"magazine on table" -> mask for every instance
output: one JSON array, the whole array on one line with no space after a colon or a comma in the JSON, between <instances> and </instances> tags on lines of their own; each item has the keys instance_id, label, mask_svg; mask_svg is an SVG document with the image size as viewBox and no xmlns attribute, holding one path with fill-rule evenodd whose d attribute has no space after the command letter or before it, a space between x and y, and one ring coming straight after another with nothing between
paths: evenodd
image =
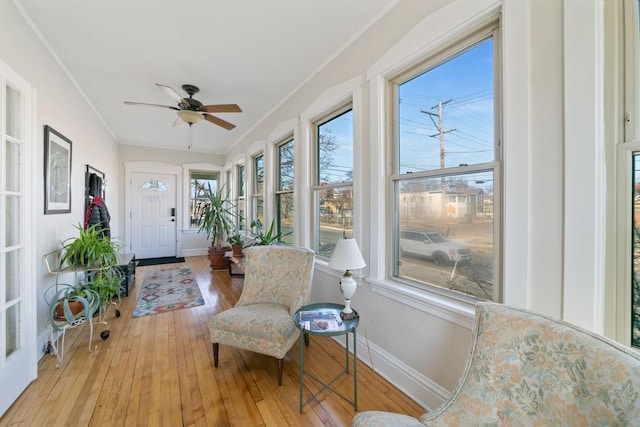
<instances>
[{"instance_id":1,"label":"magazine on table","mask_svg":"<svg viewBox=\"0 0 640 427\"><path fill-rule=\"evenodd\" d=\"M328 332L345 330L344 324L340 316L340 311L335 309L323 309L319 310L303 311L299 312L299 320L301 329L302 329L314 332Z\"/></svg>"}]
</instances>

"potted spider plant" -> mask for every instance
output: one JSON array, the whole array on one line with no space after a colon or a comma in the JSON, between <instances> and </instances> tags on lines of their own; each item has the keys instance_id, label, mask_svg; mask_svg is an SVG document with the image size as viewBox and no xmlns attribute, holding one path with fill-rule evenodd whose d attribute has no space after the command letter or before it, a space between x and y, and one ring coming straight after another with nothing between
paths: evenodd
<instances>
[{"instance_id":1,"label":"potted spider plant","mask_svg":"<svg viewBox=\"0 0 640 427\"><path fill-rule=\"evenodd\" d=\"M117 247L110 239L103 237L97 228L99 224L93 225L85 229L79 224L75 227L80 231L78 237L73 237L63 241L60 251L60 268L62 269L65 265L72 269L104 268L116 266L118 258L117 251Z\"/></svg>"},{"instance_id":2,"label":"potted spider plant","mask_svg":"<svg viewBox=\"0 0 640 427\"><path fill-rule=\"evenodd\" d=\"M199 198L199 207L196 211L198 220L199 232L205 233L207 238L211 240L211 245L208 250L211 268L216 269L227 268L227 261L224 256L229 247L223 245L224 237L229 235L233 227L233 219L235 215L233 211L233 206L229 199L229 192L224 189L224 185L214 191L210 185L202 192Z\"/></svg>"}]
</instances>

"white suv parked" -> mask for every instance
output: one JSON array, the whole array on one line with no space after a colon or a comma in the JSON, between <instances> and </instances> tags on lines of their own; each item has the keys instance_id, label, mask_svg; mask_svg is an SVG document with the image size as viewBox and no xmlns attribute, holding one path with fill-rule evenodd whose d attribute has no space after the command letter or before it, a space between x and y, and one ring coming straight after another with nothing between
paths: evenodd
<instances>
[{"instance_id":1,"label":"white suv parked","mask_svg":"<svg viewBox=\"0 0 640 427\"><path fill-rule=\"evenodd\" d=\"M434 262L438 264L447 264L456 262L461 263L467 262L471 260L471 253L470 246L449 240L436 231L424 230L418 231L400 231L400 247L401 253L406 253L428 257Z\"/></svg>"}]
</instances>

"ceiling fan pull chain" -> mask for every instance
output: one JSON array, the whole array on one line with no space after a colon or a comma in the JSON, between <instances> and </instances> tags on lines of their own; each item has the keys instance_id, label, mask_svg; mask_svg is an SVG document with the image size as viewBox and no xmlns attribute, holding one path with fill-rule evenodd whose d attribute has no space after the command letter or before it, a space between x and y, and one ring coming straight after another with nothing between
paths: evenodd
<instances>
[{"instance_id":1,"label":"ceiling fan pull chain","mask_svg":"<svg viewBox=\"0 0 640 427\"><path fill-rule=\"evenodd\" d=\"M189 142L188 149L190 150L192 146L192 125L193 124L189 123Z\"/></svg>"}]
</instances>

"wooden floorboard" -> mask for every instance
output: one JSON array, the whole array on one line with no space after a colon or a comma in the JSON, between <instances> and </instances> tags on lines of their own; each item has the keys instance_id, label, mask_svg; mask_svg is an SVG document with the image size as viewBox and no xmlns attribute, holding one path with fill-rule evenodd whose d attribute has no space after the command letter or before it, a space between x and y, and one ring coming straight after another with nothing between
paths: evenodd
<instances>
[{"instance_id":1,"label":"wooden floorboard","mask_svg":"<svg viewBox=\"0 0 640 427\"><path fill-rule=\"evenodd\" d=\"M183 263L155 266L138 267L129 297L123 297L118 306L121 316L116 318L114 309L106 313L110 334L108 339L102 340L99 333L107 328L100 324L95 329L92 342L92 351L88 351L89 327L67 330L64 362L60 368L56 368L57 358L46 354L38 364L38 376L0 420L0 426L231 426L350 426L355 413L351 404L327 390L315 398L299 414L299 343L295 343L285 359L282 386L277 386L275 358L220 345L220 368L213 368L213 355L207 323L211 316L234 305L242 290L243 277L230 277L227 270L211 271L207 257L189 257ZM191 266L202 292L205 304L197 307L137 318L132 316L145 275L148 271L159 268L176 268L187 265ZM387 410L418 416L425 412L422 408L362 363L358 363L358 410ZM321 379L331 379L345 367L345 349L331 339L312 336L305 353L305 367ZM335 382L335 388L349 399L353 396L353 373ZM305 377L304 394L306 400L319 390L319 386Z\"/></svg>"}]
</instances>

